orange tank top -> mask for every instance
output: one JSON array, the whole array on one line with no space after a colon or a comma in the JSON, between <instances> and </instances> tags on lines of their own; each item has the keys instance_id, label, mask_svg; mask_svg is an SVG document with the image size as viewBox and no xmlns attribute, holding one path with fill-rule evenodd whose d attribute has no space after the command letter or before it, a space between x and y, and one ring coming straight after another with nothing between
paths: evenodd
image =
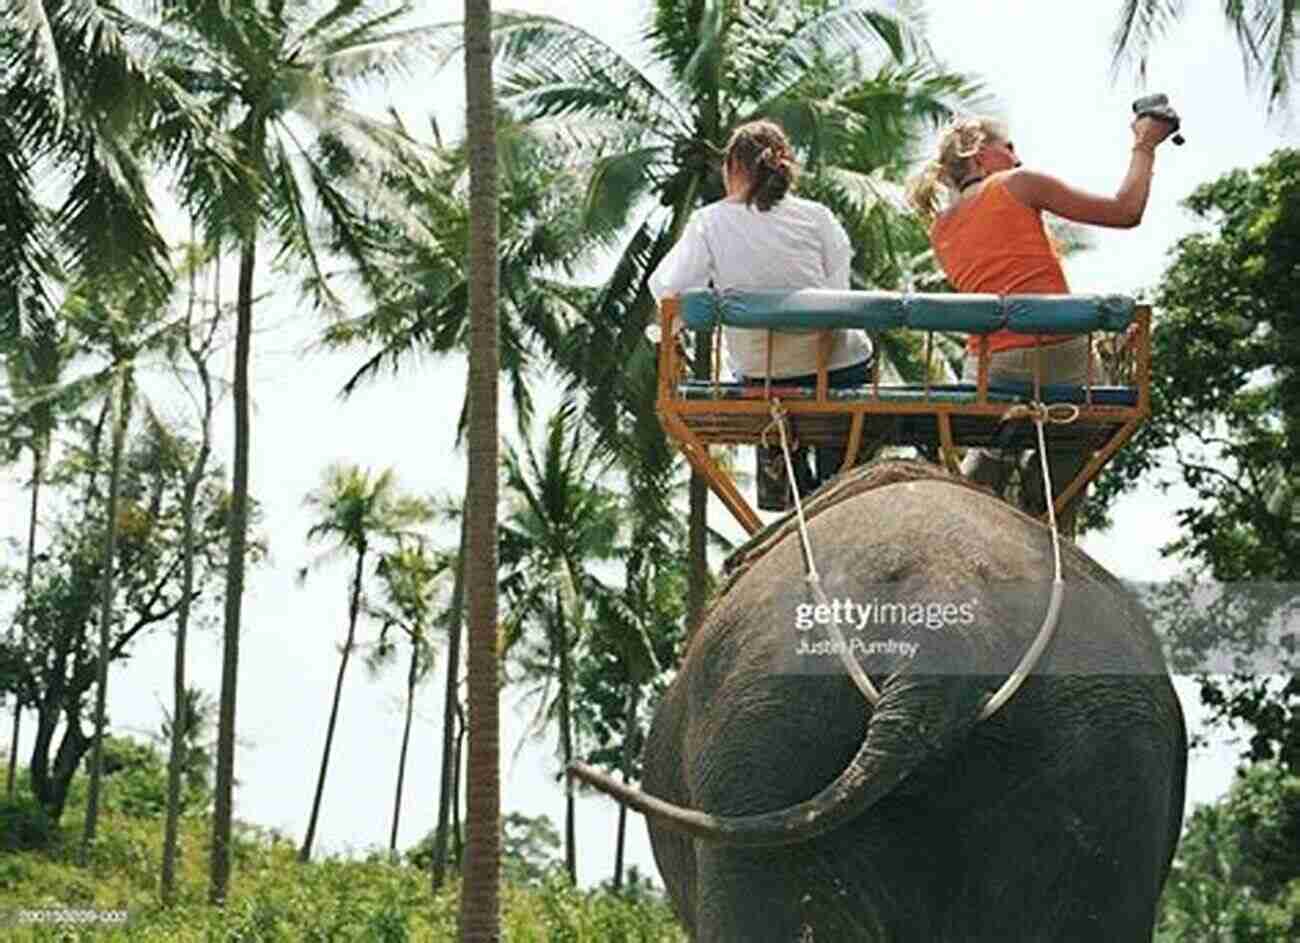
<instances>
[{"instance_id":1,"label":"orange tank top","mask_svg":"<svg viewBox=\"0 0 1300 943\"><path fill-rule=\"evenodd\" d=\"M1057 255L1047 235L1040 212L1021 203L1007 190L1002 174L990 176L979 193L968 202L934 222L929 235L939 262L952 286L962 293L1015 294L1067 294L1068 287ZM1003 329L989 335L989 351L1035 346L1036 336ZM1044 344L1063 342L1071 338L1054 335L1040 338ZM969 350L978 351L978 337L972 335L967 342Z\"/></svg>"}]
</instances>

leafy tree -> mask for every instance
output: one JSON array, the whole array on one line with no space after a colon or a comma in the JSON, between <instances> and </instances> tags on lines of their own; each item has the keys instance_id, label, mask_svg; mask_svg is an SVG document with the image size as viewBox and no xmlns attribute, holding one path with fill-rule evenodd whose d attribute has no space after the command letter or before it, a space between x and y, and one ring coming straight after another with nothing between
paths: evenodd
<instances>
[{"instance_id":1,"label":"leafy tree","mask_svg":"<svg viewBox=\"0 0 1300 943\"><path fill-rule=\"evenodd\" d=\"M1180 240L1154 301L1159 313L1153 336L1152 416L1138 436L1110 463L1097 488L1103 502L1149 476L1168 486L1167 471L1192 494L1192 501L1175 511L1182 533L1162 551L1188 563L1187 577L1163 591L1158 615L1184 667L1201 668L1202 699L1219 721L1251 727L1250 756L1257 760L1276 758L1292 771L1300 769L1300 674L1294 630L1300 580L1300 322L1295 318L1294 299L1300 291L1300 151L1280 150L1258 168L1234 171L1196 189L1184 204L1206 227ZM1214 657L1243 656L1252 662L1237 674L1213 675Z\"/></svg>"},{"instance_id":2,"label":"leafy tree","mask_svg":"<svg viewBox=\"0 0 1300 943\"><path fill-rule=\"evenodd\" d=\"M517 883L539 885L543 883L547 875L560 865L556 854L561 845L560 838L549 818L544 815L530 817L513 811L504 816L502 822L502 842L503 872L507 878Z\"/></svg>"},{"instance_id":3,"label":"leafy tree","mask_svg":"<svg viewBox=\"0 0 1300 943\"><path fill-rule=\"evenodd\" d=\"M62 386L64 371L73 356L74 345L65 320L39 314L17 327L4 356L9 390L15 401L14 416L6 418L4 424L8 447L16 456L23 447L31 453L31 492L22 594L25 601L31 596L35 561L41 488L55 430L73 407L68 396L50 396ZM13 705L13 721L6 781L6 795L11 801L14 797L23 704L15 698ZM10 643L19 627L16 622L11 628Z\"/></svg>"},{"instance_id":4,"label":"leafy tree","mask_svg":"<svg viewBox=\"0 0 1300 943\"><path fill-rule=\"evenodd\" d=\"M306 266L309 292L318 305L336 314L344 307L321 265L326 251L342 253L360 267L367 266L367 225L344 186L359 168L358 156L381 163L384 150L410 146L400 134L353 109L348 94L357 84L393 74L411 60L421 33L401 25L415 9L411 2L379 3L254 0L233 4L220 0L174 0L149 6L127 25L128 35L152 56L156 72L205 112L222 135L211 139L232 149L238 173L228 173L206 139L192 138L164 152L177 169L178 192L199 223L205 241L234 241L238 248L233 391L234 439L221 700L210 897L214 903L225 899L229 876L237 670L249 514L250 392L254 289L260 247L268 237L277 243L276 259ZM156 122L164 132L178 116L179 110L167 110ZM313 215L317 208L324 216L324 227Z\"/></svg>"},{"instance_id":5,"label":"leafy tree","mask_svg":"<svg viewBox=\"0 0 1300 943\"><path fill-rule=\"evenodd\" d=\"M497 74L503 101L525 120L559 125L588 181L586 224L604 231L616 228L627 234L615 270L590 307L587 321L567 337L560 361L567 373L590 388L591 409L601 431L613 440L628 413L652 412L653 400L634 400L635 369L653 370L643 332L653 308L645 280L682 231L691 210L723 195L718 159L731 127L751 118L772 117L787 127L808 171L806 191L851 216L850 230L874 236L858 242L887 257L891 243L879 221L889 216L884 183L902 173L909 145L927 122L945 118L974 88L933 64L917 21L906 14L851 0L712 2L657 0L651 8L642 55L631 61L574 24L541 15L501 14L495 24ZM691 621L698 619L708 592L706 485L695 475L690 496ZM707 369L706 344L697 343L696 372ZM452 51L460 39L448 28L443 46Z\"/></svg>"},{"instance_id":6,"label":"leafy tree","mask_svg":"<svg viewBox=\"0 0 1300 943\"><path fill-rule=\"evenodd\" d=\"M382 553L385 546L415 535L417 526L428 521L432 513L425 501L401 494L391 468L373 477L356 466L332 465L326 470L322 486L308 495L307 502L320 516L307 533L308 541L333 541L334 545L299 574L305 580L308 570L347 552L354 556L353 574L350 582L346 637L342 647L319 773L305 838L299 852L299 861L309 861L315 836L346 671L354 648L358 620L363 608L363 587L366 559L371 552Z\"/></svg>"},{"instance_id":7,"label":"leafy tree","mask_svg":"<svg viewBox=\"0 0 1300 943\"><path fill-rule=\"evenodd\" d=\"M101 488L106 463L100 446L105 418L102 413L98 422L81 430L83 446L71 441L68 456L51 470L62 512L50 520L50 540L35 567L32 598L23 604L24 636L0 652L0 678L36 711L36 730L30 762L32 792L56 822L62 816L71 780L92 742L84 727L88 694L98 681L98 658L92 635L106 560L102 550L107 523ZM116 586L108 650L110 662L129 656L132 642L150 628L168 623L177 614L182 557L179 535L183 527L179 507L184 475L183 450L158 449L146 431L127 440L123 465L118 545L114 560ZM216 553L225 535L227 502L213 472L204 479L198 498L195 593L206 600L216 579ZM260 556L260 544L251 545Z\"/></svg>"},{"instance_id":8,"label":"leafy tree","mask_svg":"<svg viewBox=\"0 0 1300 943\"><path fill-rule=\"evenodd\" d=\"M501 560L507 572L500 583L507 602L506 637L514 659L529 679L540 683L540 703L536 728L540 732L553 715L556 724L563 770L576 758L573 713L575 663L590 641L592 609L589 603L607 591L590 570L592 564L613 558L620 525L619 507L615 495L600 483L608 459L587 438L572 406L566 406L549 418L541 456L526 442L520 451L508 446L504 457L506 491L514 507L501 526ZM573 787L566 786L565 861L568 878L576 884L576 847ZM552 697L551 681L558 689Z\"/></svg>"},{"instance_id":9,"label":"leafy tree","mask_svg":"<svg viewBox=\"0 0 1300 943\"><path fill-rule=\"evenodd\" d=\"M1161 904L1156 943L1230 943L1264 943L1294 937L1300 930L1300 780L1272 764L1261 764L1245 769L1227 796L1214 804L1198 808L1186 827Z\"/></svg>"}]
</instances>

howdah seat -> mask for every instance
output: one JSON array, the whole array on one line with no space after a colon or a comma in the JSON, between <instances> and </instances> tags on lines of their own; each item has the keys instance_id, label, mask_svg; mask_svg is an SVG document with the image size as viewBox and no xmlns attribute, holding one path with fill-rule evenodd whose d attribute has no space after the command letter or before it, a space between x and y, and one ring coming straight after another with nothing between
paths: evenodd
<instances>
[{"instance_id":1,"label":"howdah seat","mask_svg":"<svg viewBox=\"0 0 1300 943\"><path fill-rule=\"evenodd\" d=\"M755 534L763 525L753 508L709 453L710 446L748 444L773 443L773 405L778 406L800 446L837 445L848 449L845 468L851 467L864 444L921 446L941 454L950 468L956 469L956 449L966 447L1033 448L1036 442L1034 423L1026 421L1026 406L1068 404L1045 429L1048 444L1093 450L1092 457L1071 483L1055 482L1057 513L1088 484L1149 414L1150 308L1119 295L973 295L811 290L719 293L698 289L661 302L660 338L671 339L682 329L703 333L714 348L711 380L687 380L686 361L677 343L660 343L657 409L661 422L692 464L746 530ZM977 383L882 384L877 355L870 384L850 389L830 389L826 378L831 330L860 329L869 333L879 353L879 336L892 331L924 332L927 365L931 359L934 332L953 332L980 337L980 364ZM1120 384L1102 383L1095 365L1082 385L1044 384L1037 366L1033 382L1020 384L990 383L988 336L1001 328L1041 336L1052 335L1088 335L1114 354L1108 371ZM769 331L787 331L818 331L821 339L816 386L792 387L773 379L756 385L721 381L720 327Z\"/></svg>"}]
</instances>

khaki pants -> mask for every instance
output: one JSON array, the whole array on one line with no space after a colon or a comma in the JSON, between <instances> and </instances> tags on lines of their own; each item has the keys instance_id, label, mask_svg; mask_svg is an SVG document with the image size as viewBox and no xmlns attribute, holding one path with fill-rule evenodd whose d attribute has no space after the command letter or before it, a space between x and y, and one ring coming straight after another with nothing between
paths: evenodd
<instances>
[{"instance_id":1,"label":"khaki pants","mask_svg":"<svg viewBox=\"0 0 1300 943\"><path fill-rule=\"evenodd\" d=\"M1089 349L1087 336L1079 336L1068 341L1040 348L1042 383L1083 384L1087 383ZM1011 474L1025 457L1019 450L969 449L960 467L964 476L992 489L999 497L1003 496ZM1005 382L1034 383L1035 347L1026 347L991 353L989 379L990 384ZM1091 453L1076 448L1048 448L1048 466L1052 484L1053 497L1059 495L1085 465ZM1041 515L1046 513L1041 463L1035 451L1028 453L1021 470L1021 506L1028 514ZM1072 534L1080 493L1057 519L1062 533ZM963 382L977 383L979 360L977 353L968 353L963 366ZM1105 383L1098 366L1094 366L1093 383Z\"/></svg>"}]
</instances>

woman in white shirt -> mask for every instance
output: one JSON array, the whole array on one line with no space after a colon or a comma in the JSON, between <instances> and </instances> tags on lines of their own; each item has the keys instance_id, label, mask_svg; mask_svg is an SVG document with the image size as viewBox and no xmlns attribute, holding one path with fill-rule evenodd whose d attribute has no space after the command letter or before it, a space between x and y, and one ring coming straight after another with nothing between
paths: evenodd
<instances>
[{"instance_id":1,"label":"woman in white shirt","mask_svg":"<svg viewBox=\"0 0 1300 943\"><path fill-rule=\"evenodd\" d=\"M693 288L713 287L717 291L737 290L848 289L852 251L847 234L828 207L788 194L796 175L795 157L783 130L771 121L753 121L735 129L725 150L722 168L726 197L694 213L679 240L649 278L649 288L657 301ZM815 385L818 343L817 333L772 333L771 377L785 385ZM862 331L835 331L828 363L828 380L831 387L848 387L868 383L871 349ZM762 382L768 365L767 331L724 328L724 337L732 370L743 382ZM801 494L834 477L846 455L843 449L817 448L815 477L809 474L802 460L795 465ZM760 447L760 506L772 510L764 500L763 473L780 454L764 456Z\"/></svg>"}]
</instances>

